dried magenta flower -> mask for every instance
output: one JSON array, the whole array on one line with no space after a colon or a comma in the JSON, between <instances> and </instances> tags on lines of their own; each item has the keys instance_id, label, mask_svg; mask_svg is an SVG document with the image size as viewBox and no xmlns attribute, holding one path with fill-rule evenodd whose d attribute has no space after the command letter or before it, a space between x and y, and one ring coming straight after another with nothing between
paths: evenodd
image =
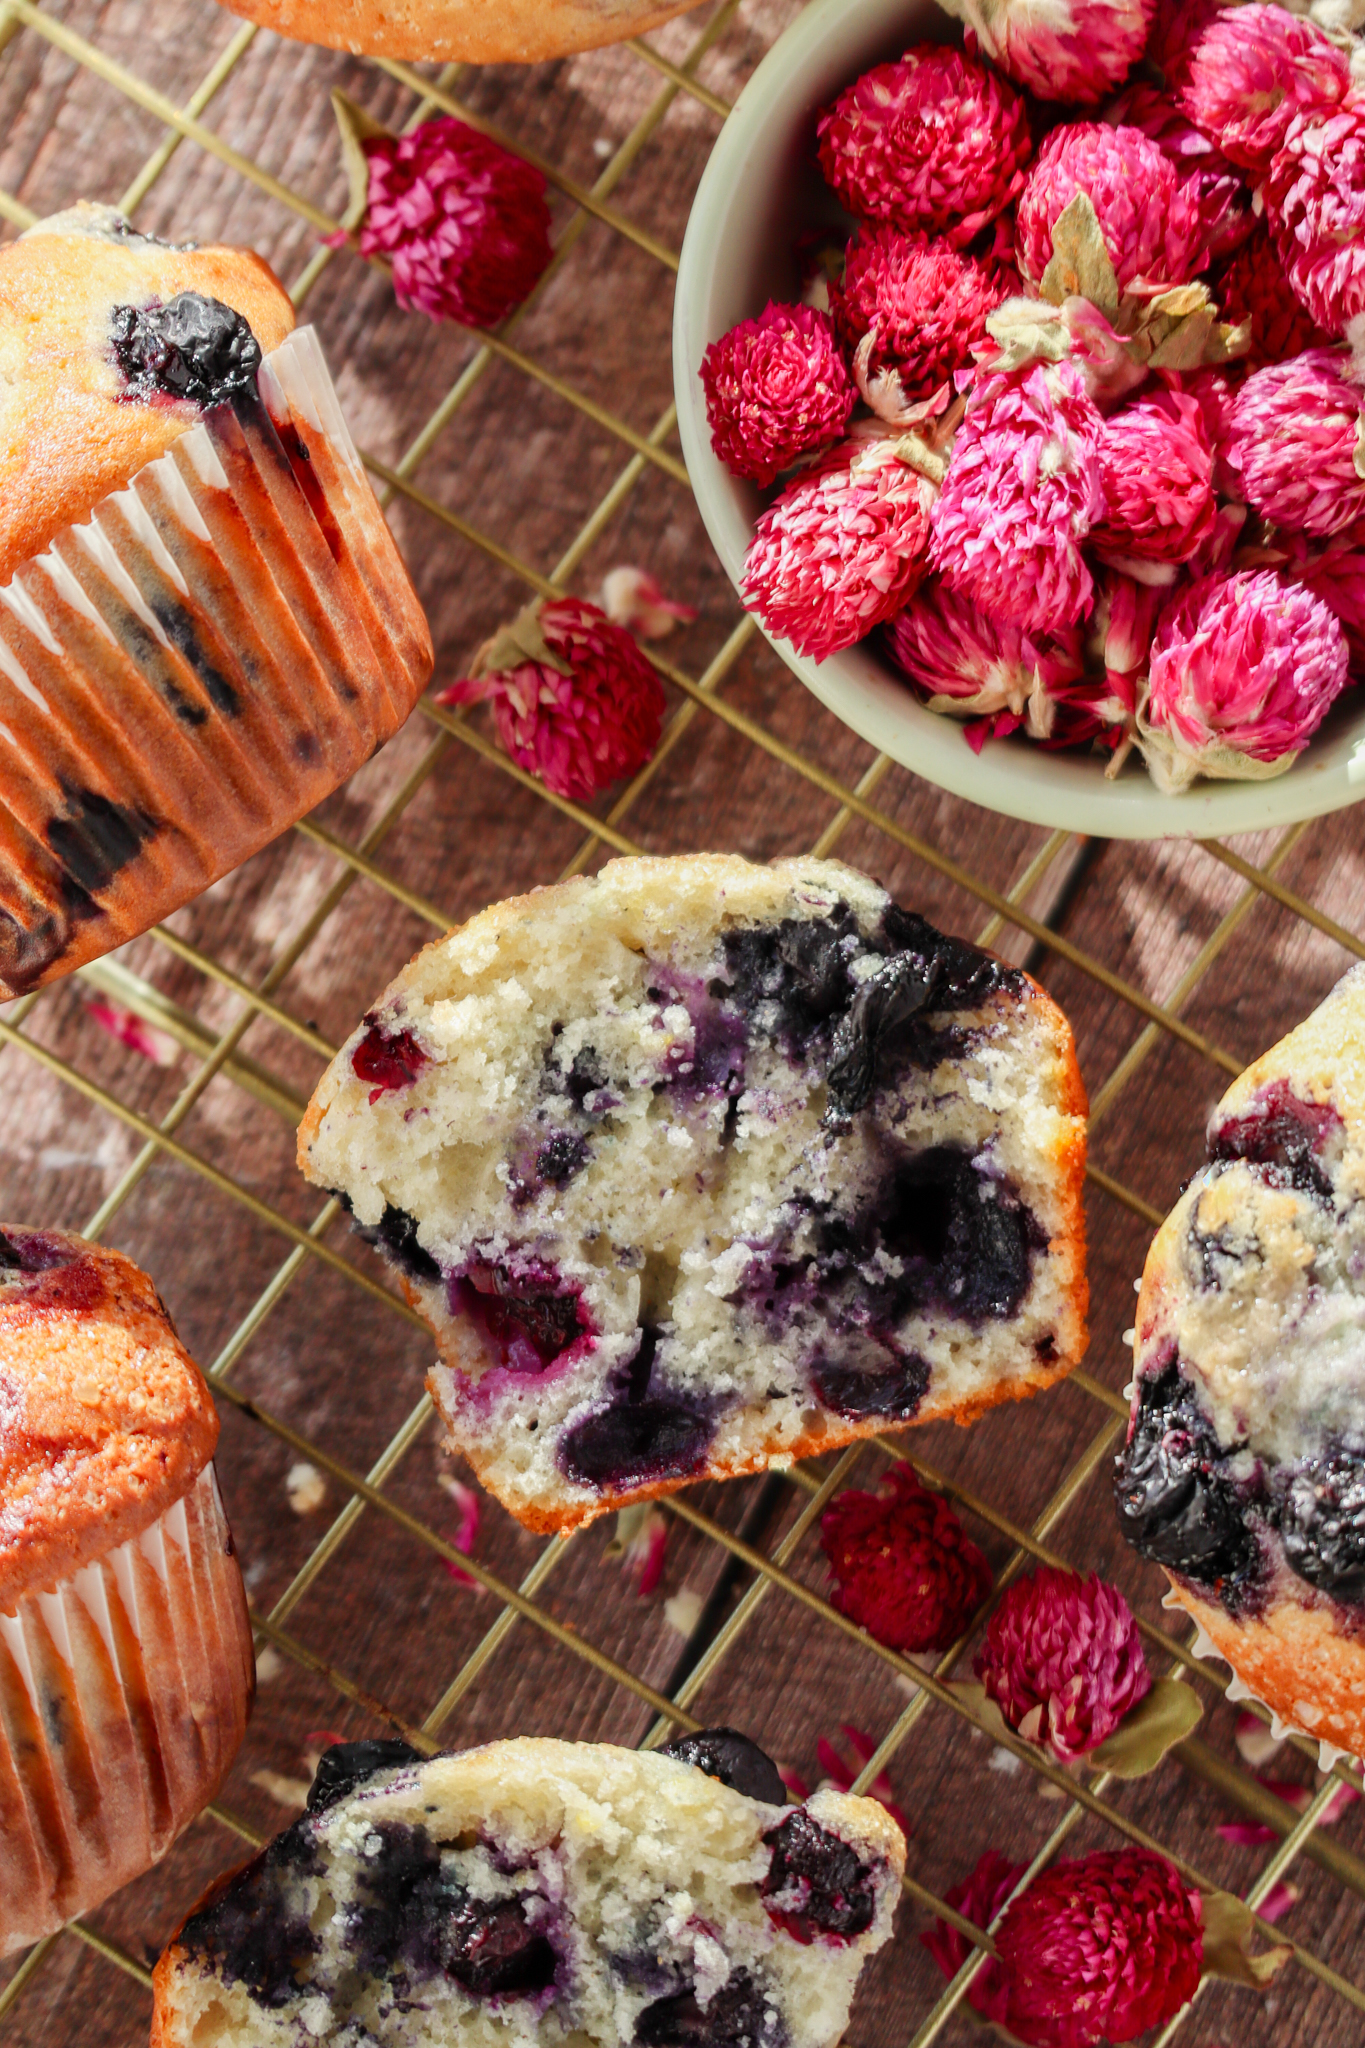
<instances>
[{"instance_id":1,"label":"dried magenta flower","mask_svg":"<svg viewBox=\"0 0 1365 2048\"><path fill-rule=\"evenodd\" d=\"M438 319L452 319L477 329L491 329L527 297L551 260L546 182L540 171L462 121L442 115L399 137L373 137L363 144L369 170L368 209L359 233L360 254L389 257L398 301Z\"/></svg>"},{"instance_id":2,"label":"dried magenta flower","mask_svg":"<svg viewBox=\"0 0 1365 2048\"><path fill-rule=\"evenodd\" d=\"M1260 177L1283 145L1292 120L1300 113L1321 113L1345 97L1351 82L1349 58L1312 22L1298 17L1279 5L1255 4L1226 9L1214 15L1194 37L1184 60L1180 103L1191 120L1208 134L1227 158Z\"/></svg>"},{"instance_id":3,"label":"dried magenta flower","mask_svg":"<svg viewBox=\"0 0 1365 2048\"><path fill-rule=\"evenodd\" d=\"M800 654L820 660L853 644L901 608L923 574L935 485L900 458L895 440L846 441L792 480L760 517L745 560L740 597L774 636L788 639Z\"/></svg>"},{"instance_id":4,"label":"dried magenta flower","mask_svg":"<svg viewBox=\"0 0 1365 2048\"><path fill-rule=\"evenodd\" d=\"M1007 619L1028 634L1057 634L1081 620L1090 609L1094 584L1081 547L1105 508L1097 453L1102 418L1086 393L1082 371L1073 361L984 376L974 388L931 523L930 562L947 584L988 614Z\"/></svg>"},{"instance_id":5,"label":"dried magenta flower","mask_svg":"<svg viewBox=\"0 0 1365 2048\"><path fill-rule=\"evenodd\" d=\"M948 1503L922 1486L908 1466L897 1464L885 1475L877 1493L846 1489L826 1508L821 1520L821 1543L836 1585L833 1604L886 1646L906 1653L944 1649L959 1635L992 1586L990 1567Z\"/></svg>"},{"instance_id":6,"label":"dried magenta flower","mask_svg":"<svg viewBox=\"0 0 1365 2048\"><path fill-rule=\"evenodd\" d=\"M1251 347L1242 361L1253 370L1291 358L1328 341L1294 293L1264 223L1257 223L1249 238L1237 249L1217 278L1213 288L1225 321L1238 325L1251 322Z\"/></svg>"},{"instance_id":7,"label":"dried magenta flower","mask_svg":"<svg viewBox=\"0 0 1365 2048\"><path fill-rule=\"evenodd\" d=\"M1298 535L1278 535L1278 545L1285 553L1288 573L1324 602L1342 625L1347 640L1353 676L1359 677L1365 669L1365 527L1343 531L1324 542L1314 543Z\"/></svg>"},{"instance_id":8,"label":"dried magenta flower","mask_svg":"<svg viewBox=\"0 0 1365 2048\"><path fill-rule=\"evenodd\" d=\"M1200 1979L1203 1954L1202 1901L1165 1858L1136 1847L1060 1862L1043 1872L1007 1909L995 1942L1008 1988L1006 2028L1031 2048L1092 2048L1101 2041L1122 2045L1170 2019L1192 1997Z\"/></svg>"},{"instance_id":9,"label":"dried magenta flower","mask_svg":"<svg viewBox=\"0 0 1365 2048\"><path fill-rule=\"evenodd\" d=\"M1243 242L1254 225L1252 194L1239 168L1229 161L1168 95L1144 80L1130 85L1104 109L1103 119L1111 125L1136 127L1157 145L1171 162L1189 201L1194 205L1210 261L1220 260Z\"/></svg>"},{"instance_id":10,"label":"dried magenta flower","mask_svg":"<svg viewBox=\"0 0 1365 2048\"><path fill-rule=\"evenodd\" d=\"M1310 739L1348 679L1349 654L1342 626L1321 598L1272 569L1204 577L1179 593L1161 617L1153 645L1142 748L1157 787L1170 794L1187 788L1197 776L1266 777L1286 770Z\"/></svg>"},{"instance_id":11,"label":"dried magenta flower","mask_svg":"<svg viewBox=\"0 0 1365 2048\"><path fill-rule=\"evenodd\" d=\"M1045 740L1053 736L1059 691L1080 679L1084 667L1081 635L1074 628L1054 638L1029 636L1012 618L990 618L936 579L925 582L886 629L887 649L934 711L971 719L1007 716L1031 738Z\"/></svg>"},{"instance_id":12,"label":"dried magenta flower","mask_svg":"<svg viewBox=\"0 0 1365 2048\"><path fill-rule=\"evenodd\" d=\"M940 0L946 11L964 21L983 53L1010 78L1044 100L1094 105L1115 89L1142 55L1156 9L1156 0L1051 0L1043 7L1034 0Z\"/></svg>"},{"instance_id":13,"label":"dried magenta flower","mask_svg":"<svg viewBox=\"0 0 1365 2048\"><path fill-rule=\"evenodd\" d=\"M1027 1864L1012 1864L996 1850L986 1850L968 1879L946 1892L945 1903L985 1930L1027 1869ZM1009 1987L1002 1965L992 1957L979 1968L966 1993L967 2002L987 2023L1005 2026L1009 2007ZM954 1977L973 1947L959 1930L940 1918L919 1937L946 1979Z\"/></svg>"},{"instance_id":14,"label":"dried magenta flower","mask_svg":"<svg viewBox=\"0 0 1365 2048\"><path fill-rule=\"evenodd\" d=\"M732 472L766 486L802 455L838 438L847 424L857 395L836 342L830 316L806 306L770 302L758 318L743 321L707 348L700 368L714 452Z\"/></svg>"},{"instance_id":15,"label":"dried magenta flower","mask_svg":"<svg viewBox=\"0 0 1365 2048\"><path fill-rule=\"evenodd\" d=\"M1365 480L1355 467L1365 416L1365 391L1349 374L1352 359L1346 349L1324 347L1263 368L1245 380L1234 399L1223 454L1248 503L1268 521L1319 538L1365 520Z\"/></svg>"},{"instance_id":16,"label":"dried magenta flower","mask_svg":"<svg viewBox=\"0 0 1365 2048\"><path fill-rule=\"evenodd\" d=\"M1334 339L1343 336L1348 323L1365 309L1365 94L1354 92L1329 112L1296 118L1261 190L1275 245L1289 283L1319 328Z\"/></svg>"},{"instance_id":17,"label":"dried magenta flower","mask_svg":"<svg viewBox=\"0 0 1365 2048\"><path fill-rule=\"evenodd\" d=\"M924 43L897 62L878 66L861 76L820 117L818 126L820 167L839 198L860 220L890 224L905 232L938 231L961 247L1000 214L1019 192L1032 147L1026 107L1019 95L978 61L953 48Z\"/></svg>"},{"instance_id":18,"label":"dried magenta flower","mask_svg":"<svg viewBox=\"0 0 1365 2048\"><path fill-rule=\"evenodd\" d=\"M1120 1591L1092 1575L1088 1580L1073 1572L1044 1566L1011 1584L989 1621L984 1644L975 1657L974 1669L1009 1726L1068 1763L1104 1742L1152 1688L1135 1619Z\"/></svg>"},{"instance_id":19,"label":"dried magenta flower","mask_svg":"<svg viewBox=\"0 0 1365 2048\"><path fill-rule=\"evenodd\" d=\"M1198 202L1161 148L1138 128L1083 121L1052 130L1031 168L1016 210L1016 243L1021 272L1038 286L1053 255L1053 228L1065 209L1082 192L1090 198L1121 289L1148 290L1187 282L1206 263L1207 251Z\"/></svg>"},{"instance_id":20,"label":"dried magenta flower","mask_svg":"<svg viewBox=\"0 0 1365 2048\"><path fill-rule=\"evenodd\" d=\"M962 254L943 239L912 235L885 225L858 235L848 246L842 281L831 285L831 310L839 340L851 358L867 335L873 336L866 367L868 378L876 379L888 373L898 377L906 400L926 399L958 369L970 363L973 347L986 340L985 320L1003 300L1019 289L1019 281L1008 269Z\"/></svg>"},{"instance_id":21,"label":"dried magenta flower","mask_svg":"<svg viewBox=\"0 0 1365 2048\"><path fill-rule=\"evenodd\" d=\"M613 623L598 606L572 596L541 601L486 649L489 660L506 662L474 678L454 682L436 693L436 702L461 705L491 699L499 738L509 756L556 794L581 802L646 764L658 746L666 700L656 672L625 629ZM538 636L543 648L542 659L529 654Z\"/></svg>"},{"instance_id":22,"label":"dried magenta flower","mask_svg":"<svg viewBox=\"0 0 1365 2048\"><path fill-rule=\"evenodd\" d=\"M1104 420L1098 444L1098 457L1105 502L1104 516L1093 529L1092 540L1102 559L1124 568L1133 562L1172 565L1190 560L1210 534L1217 510L1213 479L1213 452L1206 434L1202 409L1195 398L1171 390L1139 399Z\"/></svg>"}]
</instances>

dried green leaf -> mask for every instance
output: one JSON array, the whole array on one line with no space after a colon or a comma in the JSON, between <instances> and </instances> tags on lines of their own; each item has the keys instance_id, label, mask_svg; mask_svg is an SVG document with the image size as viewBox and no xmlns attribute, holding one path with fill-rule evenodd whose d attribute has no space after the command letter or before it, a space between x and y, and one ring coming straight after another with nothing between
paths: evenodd
<instances>
[{"instance_id":1,"label":"dried green leaf","mask_svg":"<svg viewBox=\"0 0 1365 2048\"><path fill-rule=\"evenodd\" d=\"M1054 223L1052 234L1053 257L1045 269L1040 285L1043 298L1058 306L1069 296L1085 297L1111 317L1117 313L1119 305L1119 285L1094 206L1088 194L1078 192Z\"/></svg>"},{"instance_id":2,"label":"dried green leaf","mask_svg":"<svg viewBox=\"0 0 1365 2048\"><path fill-rule=\"evenodd\" d=\"M1170 1749L1193 1732L1202 1717L1202 1707L1191 1687L1172 1678L1156 1680L1142 1701L1125 1716L1116 1732L1087 1754L1084 1761L1091 1769L1107 1771L1122 1779L1140 1778L1155 1769Z\"/></svg>"},{"instance_id":3,"label":"dried green leaf","mask_svg":"<svg viewBox=\"0 0 1365 2048\"><path fill-rule=\"evenodd\" d=\"M652 1502L646 1501L637 1503L617 1511L613 1535L606 1546L605 1557L614 1559L622 1557L641 1531L650 1514L654 1511Z\"/></svg>"},{"instance_id":4,"label":"dried green leaf","mask_svg":"<svg viewBox=\"0 0 1365 2048\"><path fill-rule=\"evenodd\" d=\"M541 599L529 602L510 624L503 627L478 649L469 672L474 679L514 669L526 662L542 664L565 676L573 675L572 666L546 642L540 623Z\"/></svg>"},{"instance_id":5,"label":"dried green leaf","mask_svg":"<svg viewBox=\"0 0 1365 2048\"><path fill-rule=\"evenodd\" d=\"M365 141L390 136L391 132L374 120L339 90L333 89L331 99L340 137L350 196L341 224L348 230L358 227L368 208L369 169L363 146Z\"/></svg>"},{"instance_id":6,"label":"dried green leaf","mask_svg":"<svg viewBox=\"0 0 1365 2048\"><path fill-rule=\"evenodd\" d=\"M999 356L988 365L992 371L1014 371L1033 361L1062 361L1072 352L1072 338L1062 315L1038 302L1021 298L1011 298L1003 303L986 321L987 331L999 350Z\"/></svg>"},{"instance_id":7,"label":"dried green leaf","mask_svg":"<svg viewBox=\"0 0 1365 2048\"><path fill-rule=\"evenodd\" d=\"M1244 1901L1221 1890L1203 1890L1202 1895L1203 1927L1203 1974L1259 1990L1267 1986L1294 1953L1290 1944L1276 1944L1261 1954L1252 1954L1252 1943L1258 1932L1253 1914Z\"/></svg>"},{"instance_id":8,"label":"dried green leaf","mask_svg":"<svg viewBox=\"0 0 1365 2048\"><path fill-rule=\"evenodd\" d=\"M896 456L906 465L936 484L941 484L946 477L949 464L945 455L931 446L918 434L908 433L896 442Z\"/></svg>"}]
</instances>

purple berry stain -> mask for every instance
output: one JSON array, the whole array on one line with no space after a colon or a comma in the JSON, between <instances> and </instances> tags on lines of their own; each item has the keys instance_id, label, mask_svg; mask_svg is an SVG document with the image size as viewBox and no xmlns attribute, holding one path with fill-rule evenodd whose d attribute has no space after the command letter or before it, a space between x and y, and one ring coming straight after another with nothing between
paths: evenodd
<instances>
[{"instance_id":1,"label":"purple berry stain","mask_svg":"<svg viewBox=\"0 0 1365 2048\"><path fill-rule=\"evenodd\" d=\"M351 1056L352 1069L359 1081L370 1084L369 1101L372 1105L388 1092L404 1089L412 1085L431 1060L411 1031L387 1032L372 1011L365 1018L366 1031Z\"/></svg>"},{"instance_id":2,"label":"purple berry stain","mask_svg":"<svg viewBox=\"0 0 1365 2048\"><path fill-rule=\"evenodd\" d=\"M819 1937L841 1945L866 1931L875 1916L876 1900L874 1874L850 1846L818 1824L803 1808L796 1810L762 1838L773 1854L769 1870L759 1887L768 1915L804 1946Z\"/></svg>"},{"instance_id":3,"label":"purple berry stain","mask_svg":"<svg viewBox=\"0 0 1365 2048\"><path fill-rule=\"evenodd\" d=\"M1256 1105L1249 1113L1226 1120L1209 1131L1208 1152L1211 1162L1241 1160L1266 1169L1271 1180L1330 1201L1333 1188L1317 1157L1342 1126L1342 1118L1330 1104L1311 1104L1296 1096L1287 1082L1279 1079L1260 1091Z\"/></svg>"},{"instance_id":4,"label":"purple berry stain","mask_svg":"<svg viewBox=\"0 0 1365 2048\"><path fill-rule=\"evenodd\" d=\"M528 1261L513 1269L508 1263L474 1264L448 1283L450 1313L471 1320L484 1336L498 1366L520 1374L541 1374L592 1328L578 1293L561 1291L555 1271L538 1261Z\"/></svg>"}]
</instances>

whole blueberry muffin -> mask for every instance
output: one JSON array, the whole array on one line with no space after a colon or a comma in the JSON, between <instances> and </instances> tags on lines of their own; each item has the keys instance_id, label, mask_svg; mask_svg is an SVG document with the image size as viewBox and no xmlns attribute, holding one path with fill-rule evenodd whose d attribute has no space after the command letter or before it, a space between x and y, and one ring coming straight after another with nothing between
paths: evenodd
<instances>
[{"instance_id":1,"label":"whole blueberry muffin","mask_svg":"<svg viewBox=\"0 0 1365 2048\"><path fill-rule=\"evenodd\" d=\"M124 942L235 866L332 791L404 720L432 667L426 624L341 416L313 331L295 330L290 298L259 256L229 247L168 246L135 231L110 208L83 205L40 223L0 252L0 859L0 996L20 994Z\"/></svg>"},{"instance_id":2,"label":"whole blueberry muffin","mask_svg":"<svg viewBox=\"0 0 1365 2048\"><path fill-rule=\"evenodd\" d=\"M242 1740L254 1684L254 1660L244 1592L211 1465L219 1424L207 1387L180 1343L151 1282L129 1259L70 1233L0 1225L0 1954L34 1942L150 1867L216 1791Z\"/></svg>"},{"instance_id":3,"label":"whole blueberry muffin","mask_svg":"<svg viewBox=\"0 0 1365 2048\"><path fill-rule=\"evenodd\" d=\"M1119 1518L1130 1543L1165 1569L1176 1601L1193 1616L1242 1682L1286 1722L1352 1754L1365 1752L1365 1210L1365 967L1356 967L1306 1021L1234 1081L1208 1122L1208 1159L1161 1228L1148 1254L1137 1307L1132 1420L1115 1479Z\"/></svg>"},{"instance_id":4,"label":"whole blueberry muffin","mask_svg":"<svg viewBox=\"0 0 1365 2048\"><path fill-rule=\"evenodd\" d=\"M283 35L355 53L474 62L532 62L627 39L656 26L688 8L694 0L226 0L233 11Z\"/></svg>"},{"instance_id":5,"label":"whole blueberry muffin","mask_svg":"<svg viewBox=\"0 0 1365 2048\"><path fill-rule=\"evenodd\" d=\"M531 1529L568 1529L624 1502L802 1457L885 1428L949 1416L960 1420L1057 1380L1080 1358L1086 1338L1082 1190L1085 1104L1067 1021L1036 983L897 907L877 883L837 862L697 856L633 860L494 906L417 956L382 996L323 1076L299 1132L304 1174L345 1197L358 1225L387 1253L439 1341L430 1384L451 1438L489 1488Z\"/></svg>"},{"instance_id":6,"label":"whole blueberry muffin","mask_svg":"<svg viewBox=\"0 0 1365 2048\"><path fill-rule=\"evenodd\" d=\"M182 1926L156 1967L153 2048L362 2048L428 2048L503 2043L509 2048L696 2048L833 2048L841 2037L862 1963L889 1939L906 1849L900 1830L878 1803L826 1790L790 1809L772 1762L732 1730L676 1743L673 1754L523 1738L425 1762L399 1741L340 1745L324 1754L303 1816L236 1875L218 1883Z\"/></svg>"}]
</instances>

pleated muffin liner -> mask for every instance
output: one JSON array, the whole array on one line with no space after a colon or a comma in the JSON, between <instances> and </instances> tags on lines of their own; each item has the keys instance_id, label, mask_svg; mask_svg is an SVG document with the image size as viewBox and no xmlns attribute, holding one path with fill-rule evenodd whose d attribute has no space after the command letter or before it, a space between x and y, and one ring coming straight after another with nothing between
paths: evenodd
<instances>
[{"instance_id":1,"label":"pleated muffin liner","mask_svg":"<svg viewBox=\"0 0 1365 2048\"><path fill-rule=\"evenodd\" d=\"M215 1792L243 1739L254 1682L254 1656L243 1587L211 1464L188 1491L143 1532L49 1589L24 1596L0 1623L0 1954L54 1931L151 1866Z\"/></svg>"},{"instance_id":2,"label":"pleated muffin liner","mask_svg":"<svg viewBox=\"0 0 1365 2048\"><path fill-rule=\"evenodd\" d=\"M0 595L0 994L21 994L126 941L239 864L334 790L403 723L429 677L433 657L425 619L346 427L315 334L295 331L261 366L258 397L211 409L167 451L16 571Z\"/></svg>"},{"instance_id":3,"label":"pleated muffin liner","mask_svg":"<svg viewBox=\"0 0 1365 2048\"><path fill-rule=\"evenodd\" d=\"M1317 1742L1320 1770L1328 1773L1338 1761L1356 1762L1353 1752L1336 1746L1295 1721L1283 1719L1276 1710L1243 1682L1224 1653L1217 1647L1204 1628L1171 1590L1162 1599L1163 1608L1177 1610L1194 1622L1197 1638L1191 1646L1192 1654L1205 1661L1223 1662L1232 1673L1225 1695L1233 1703L1252 1702L1269 1714L1271 1735L1275 1741L1282 1741L1291 1734L1298 1734Z\"/></svg>"}]
</instances>

